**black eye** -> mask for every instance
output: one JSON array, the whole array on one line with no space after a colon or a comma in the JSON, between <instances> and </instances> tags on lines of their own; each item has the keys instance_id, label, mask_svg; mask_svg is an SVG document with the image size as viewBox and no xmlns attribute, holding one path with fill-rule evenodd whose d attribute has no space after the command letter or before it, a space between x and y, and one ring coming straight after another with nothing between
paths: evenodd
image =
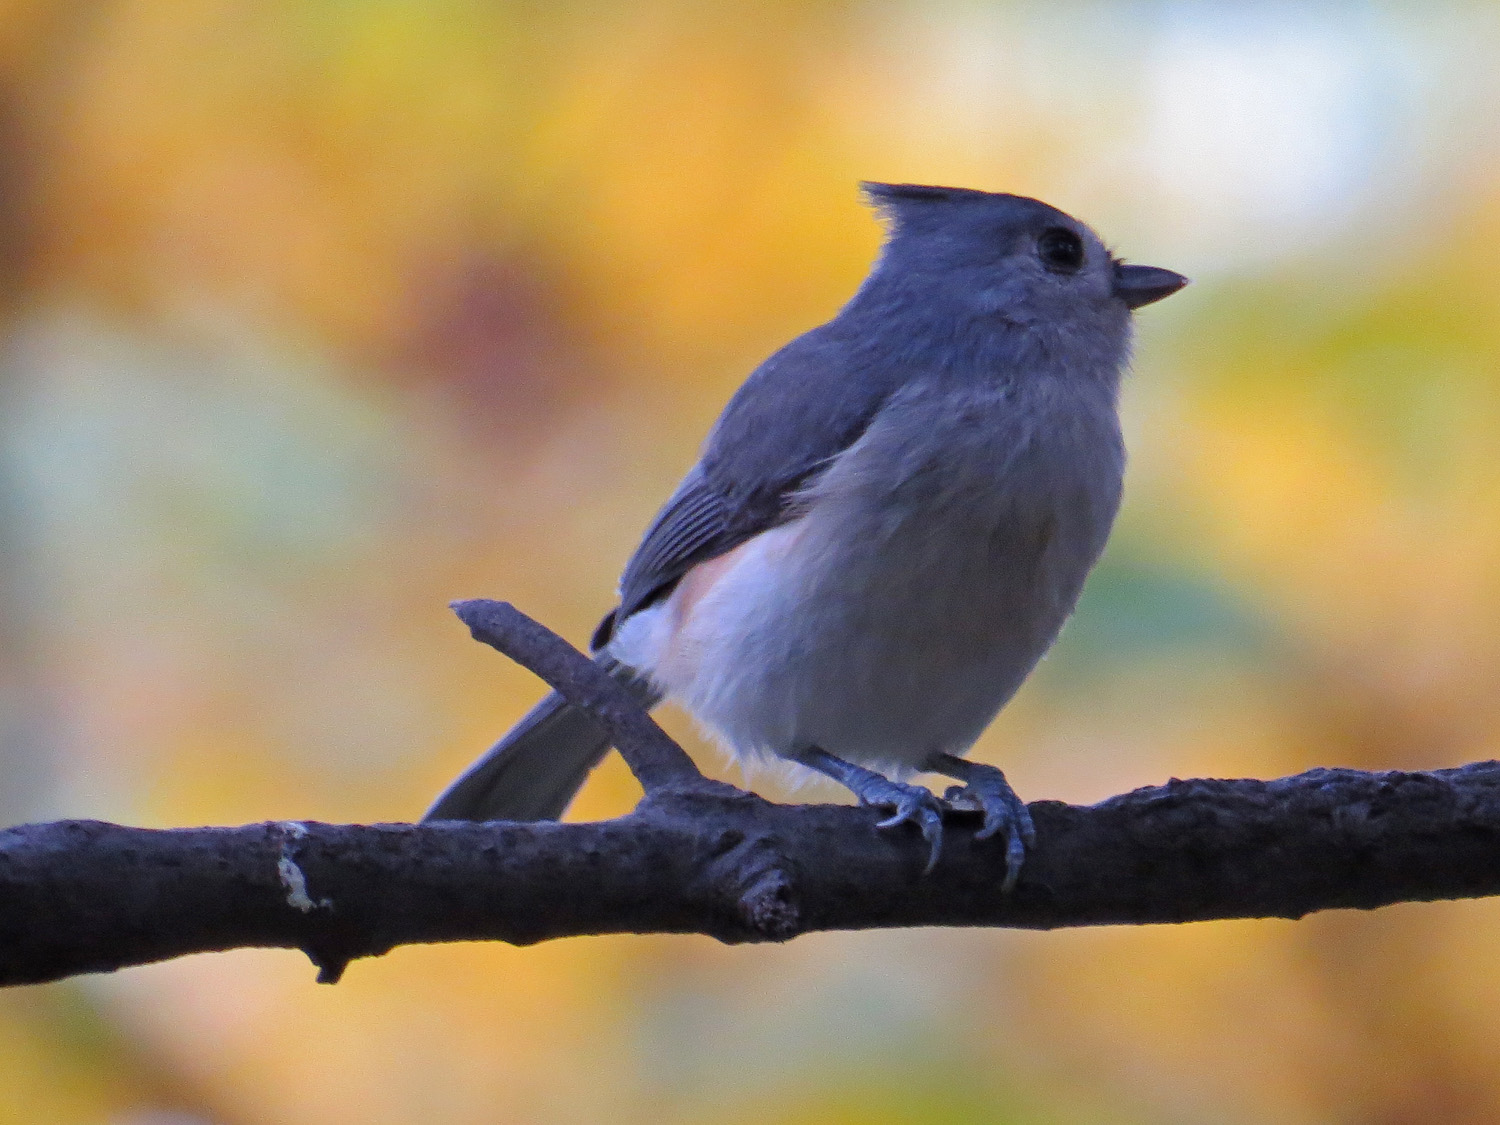
<instances>
[{"instance_id":1,"label":"black eye","mask_svg":"<svg viewBox=\"0 0 1500 1125\"><path fill-rule=\"evenodd\" d=\"M1060 227L1053 227L1042 232L1038 239L1038 254L1044 265L1053 272L1072 273L1076 272L1083 266L1085 253L1082 241L1073 231Z\"/></svg>"}]
</instances>

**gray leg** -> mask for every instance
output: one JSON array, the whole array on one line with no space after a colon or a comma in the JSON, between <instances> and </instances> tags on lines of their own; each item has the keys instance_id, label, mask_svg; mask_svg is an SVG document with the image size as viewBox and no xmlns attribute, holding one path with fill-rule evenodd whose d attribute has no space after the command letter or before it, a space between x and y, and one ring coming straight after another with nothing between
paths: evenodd
<instances>
[{"instance_id":1,"label":"gray leg","mask_svg":"<svg viewBox=\"0 0 1500 1125\"><path fill-rule=\"evenodd\" d=\"M984 822L975 839L989 838L1004 830L1007 837L1006 872L1001 893L1008 893L1016 884L1027 847L1035 844L1035 829L1026 805L1013 790L1000 769L945 753L934 755L923 764L928 771L959 779L965 783L964 788L954 787L944 796L955 807L978 808L984 814Z\"/></svg>"},{"instance_id":2,"label":"gray leg","mask_svg":"<svg viewBox=\"0 0 1500 1125\"><path fill-rule=\"evenodd\" d=\"M923 874L930 873L936 865L941 851L943 804L927 789L894 781L876 772L843 760L820 749L814 747L790 756L793 760L838 781L855 794L863 804L894 809L892 817L878 823L879 828L886 829L908 822L917 824L930 847L930 856Z\"/></svg>"}]
</instances>

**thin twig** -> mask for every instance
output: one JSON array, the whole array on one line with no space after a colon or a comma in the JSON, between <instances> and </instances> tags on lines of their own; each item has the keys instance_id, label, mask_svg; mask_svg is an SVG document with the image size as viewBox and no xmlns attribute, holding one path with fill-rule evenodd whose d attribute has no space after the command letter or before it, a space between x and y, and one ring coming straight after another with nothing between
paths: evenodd
<instances>
[{"instance_id":1,"label":"thin twig","mask_svg":"<svg viewBox=\"0 0 1500 1125\"><path fill-rule=\"evenodd\" d=\"M563 639L507 602L475 599L452 603L452 609L478 639L535 673L570 702L590 710L603 725L641 785L649 793L663 788L700 787L705 780L692 760L605 670L572 647Z\"/></svg>"}]
</instances>

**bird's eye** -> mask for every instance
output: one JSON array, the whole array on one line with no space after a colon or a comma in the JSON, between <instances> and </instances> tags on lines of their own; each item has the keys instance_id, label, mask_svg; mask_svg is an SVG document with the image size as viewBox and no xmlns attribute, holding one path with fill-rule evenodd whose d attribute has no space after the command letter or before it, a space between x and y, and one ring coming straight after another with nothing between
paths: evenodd
<instances>
[{"instance_id":1,"label":"bird's eye","mask_svg":"<svg viewBox=\"0 0 1500 1125\"><path fill-rule=\"evenodd\" d=\"M1054 272L1069 273L1077 272L1083 266L1085 254L1082 240L1075 232L1061 227L1052 227L1042 232L1038 239L1038 255L1045 266Z\"/></svg>"}]
</instances>

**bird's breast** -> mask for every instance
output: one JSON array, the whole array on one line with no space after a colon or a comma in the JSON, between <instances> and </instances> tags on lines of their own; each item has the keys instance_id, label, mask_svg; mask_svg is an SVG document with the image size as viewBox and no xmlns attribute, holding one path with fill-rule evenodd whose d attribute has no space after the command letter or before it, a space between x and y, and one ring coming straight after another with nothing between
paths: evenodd
<instances>
[{"instance_id":1,"label":"bird's breast","mask_svg":"<svg viewBox=\"0 0 1500 1125\"><path fill-rule=\"evenodd\" d=\"M1062 384L921 397L895 404L810 490L806 529L799 540L812 584L836 601L839 588L860 594L853 600L867 612L893 611L951 639L995 629L1003 637L1018 631L1052 633L1071 609L1083 579L1102 549L1119 504L1124 454L1111 398Z\"/></svg>"},{"instance_id":2,"label":"bird's breast","mask_svg":"<svg viewBox=\"0 0 1500 1125\"><path fill-rule=\"evenodd\" d=\"M1122 459L1112 405L1044 395L1030 401L996 393L935 402L902 402L889 409L802 496L802 515L691 573L666 602L631 618L624 637L659 683L738 749L788 753L809 744L871 765L913 764L938 749L962 752L1008 699L1055 638L1104 542L1118 502Z\"/></svg>"}]
</instances>

